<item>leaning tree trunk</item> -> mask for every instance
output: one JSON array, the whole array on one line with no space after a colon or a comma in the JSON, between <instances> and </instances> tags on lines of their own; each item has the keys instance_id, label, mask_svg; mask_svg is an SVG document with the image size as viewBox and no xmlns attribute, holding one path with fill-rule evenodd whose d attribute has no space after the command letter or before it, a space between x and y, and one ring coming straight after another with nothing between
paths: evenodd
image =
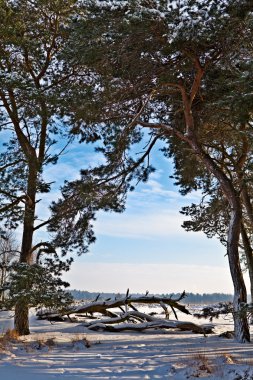
<instances>
[{"instance_id":1,"label":"leaning tree trunk","mask_svg":"<svg viewBox=\"0 0 253 380\"><path fill-rule=\"evenodd\" d=\"M181 91L184 108L184 112L186 128L186 134L180 138L188 143L198 159L205 165L207 169L218 181L222 190L223 194L226 198L230 206L230 219L227 242L227 252L229 261L230 271L234 287L234 299L233 303L234 307L234 323L235 337L238 342L242 343L250 341L249 325L247 320L247 316L242 311L242 305L247 303L247 293L241 269L239 257L239 240L241 227L242 217L240 198L231 180L217 164L215 160L203 149L200 141L199 141L196 133L194 120L192 110L192 102L200 86L202 77L205 72L199 63L197 66L197 73L192 88L190 96L188 95L184 86L181 86Z\"/></svg>"},{"instance_id":2,"label":"leaning tree trunk","mask_svg":"<svg viewBox=\"0 0 253 380\"><path fill-rule=\"evenodd\" d=\"M201 65L197 55L194 60L195 74L190 91L186 88L183 80L181 79L176 83L168 84L169 87L173 87L181 93L185 125L184 133L173 126L160 123L151 123L140 120L138 114L135 120L144 127L159 129L164 132L165 136L172 135L187 143L200 162L205 166L209 173L213 175L218 181L224 196L227 200L230 206L231 211L227 247L227 252L229 260L230 270L234 287L234 306L235 310L234 317L235 336L238 342L246 342L250 340L249 325L246 316L241 312L242 304L247 302L246 289L240 265L239 254L239 241L241 222L242 220L240 199L235 186L232 180L223 169L223 167L218 165L215 158L213 158L203 146L202 142L198 139L198 135L193 116L193 103L200 89L203 77L207 68L208 63Z\"/></svg>"},{"instance_id":3,"label":"leaning tree trunk","mask_svg":"<svg viewBox=\"0 0 253 380\"><path fill-rule=\"evenodd\" d=\"M244 249L244 251L246 259L248 271L250 282L250 286L251 302L253 305L253 252L249 238L246 230L243 223L242 224L241 233ZM250 323L252 326L253 322L253 316L251 313Z\"/></svg>"},{"instance_id":4,"label":"leaning tree trunk","mask_svg":"<svg viewBox=\"0 0 253 380\"><path fill-rule=\"evenodd\" d=\"M248 322L246 313L242 310L244 305L247 303L247 292L240 264L239 247L239 242L242 220L242 215L240 198L230 179L228 178L216 164L209 155L204 152L194 140L193 146L195 146L203 163L205 164L207 168L218 180L224 195L226 198L230 206L230 219L227 238L227 252L229 264L234 290L234 297L233 301L234 311L233 315L234 321L235 338L240 343L250 342L249 322Z\"/></svg>"},{"instance_id":5,"label":"leaning tree trunk","mask_svg":"<svg viewBox=\"0 0 253 380\"><path fill-rule=\"evenodd\" d=\"M23 226L22 245L20 259L20 263L32 264L32 246L34 229L35 209L36 188L37 178L37 172L34 161L32 164L30 162L30 169L28 179L27 194L27 198L25 206L24 222ZM15 309L14 326L16 331L21 335L27 335L30 333L29 328L29 305L24 302L22 298L15 304Z\"/></svg>"},{"instance_id":6,"label":"leaning tree trunk","mask_svg":"<svg viewBox=\"0 0 253 380\"><path fill-rule=\"evenodd\" d=\"M234 325L235 337L238 342L242 343L250 341L250 335L248 322L246 312L242 311L242 306L247 303L247 294L245 285L241 269L239 257L238 245L242 220L241 213L240 205L238 199L238 204L236 208L232 209L230 219L228 234L227 249L228 256L231 275L234 287L234 299L233 301L234 311L233 315L234 319Z\"/></svg>"},{"instance_id":7,"label":"leaning tree trunk","mask_svg":"<svg viewBox=\"0 0 253 380\"><path fill-rule=\"evenodd\" d=\"M243 244L244 246L247 263L249 273L251 292L251 301L253 304L253 253L250 241L247 235L245 228L243 228L242 233ZM242 190L242 198L246 211L248 217L251 225L251 228L253 228L253 209L248 191L246 184L244 183Z\"/></svg>"},{"instance_id":8,"label":"leaning tree trunk","mask_svg":"<svg viewBox=\"0 0 253 380\"><path fill-rule=\"evenodd\" d=\"M227 240L227 252L229 263L230 271L233 283L234 291L234 301L233 299L234 312L233 316L234 320L235 337L238 342L243 343L250 341L249 323L248 322L246 313L241 309L247 302L247 292L240 264L239 249L239 242L242 220L242 215L240 199L236 191L231 182L208 154L203 151L196 140L194 135L190 143L190 144L197 154L199 158L206 166L210 173L211 173L216 177L227 200L230 206L230 219Z\"/></svg>"},{"instance_id":9,"label":"leaning tree trunk","mask_svg":"<svg viewBox=\"0 0 253 380\"><path fill-rule=\"evenodd\" d=\"M244 251L246 259L249 276L250 282L250 287L251 301L253 304L253 251L251 245L250 240L247 233L245 228L243 224L242 225L241 234L243 243Z\"/></svg>"}]
</instances>

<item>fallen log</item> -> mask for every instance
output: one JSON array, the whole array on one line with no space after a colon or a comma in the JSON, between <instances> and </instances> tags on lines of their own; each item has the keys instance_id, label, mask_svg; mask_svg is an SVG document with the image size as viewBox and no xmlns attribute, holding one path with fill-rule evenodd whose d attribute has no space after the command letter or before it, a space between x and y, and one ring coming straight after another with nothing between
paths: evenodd
<instances>
[{"instance_id":1,"label":"fallen log","mask_svg":"<svg viewBox=\"0 0 253 380\"><path fill-rule=\"evenodd\" d=\"M107 309L113 309L118 308L122 311L126 311L129 306L132 309L137 311L136 307L132 305L133 303L144 304L157 304L162 305L164 309L167 304L172 310L177 320L176 309L186 314L191 314L184 305L180 304L179 301L185 297L185 292L182 293L181 296L176 299L169 297L150 296L148 295L137 297L132 297L127 293L125 297L113 300L98 301L97 299L93 302L86 304L78 306L74 306L67 309L63 311L55 311L41 310L37 312L37 316L41 319L50 319L50 317L69 315L73 314L98 313L109 316L114 316L116 314Z\"/></svg>"},{"instance_id":2,"label":"fallen log","mask_svg":"<svg viewBox=\"0 0 253 380\"><path fill-rule=\"evenodd\" d=\"M147 314L136 311L128 311L130 312L123 313L118 316L114 318L105 318L98 320L98 319L91 321L90 321L83 323L83 326L88 327L89 327L98 323L109 324L114 324L123 322L127 320L138 321L144 322L145 321L147 322L160 321L161 319L156 318Z\"/></svg>"},{"instance_id":3,"label":"fallen log","mask_svg":"<svg viewBox=\"0 0 253 380\"><path fill-rule=\"evenodd\" d=\"M195 333L203 334L204 335L213 333L213 326L200 326L190 322L171 321L163 320L157 320L157 321L138 323L135 324L131 323L122 323L119 325L113 326L110 324L106 324L101 322L97 322L88 326L87 326L90 330L95 331L119 332L128 330L133 331L141 331L149 329L179 329L183 331L191 331Z\"/></svg>"}]
</instances>

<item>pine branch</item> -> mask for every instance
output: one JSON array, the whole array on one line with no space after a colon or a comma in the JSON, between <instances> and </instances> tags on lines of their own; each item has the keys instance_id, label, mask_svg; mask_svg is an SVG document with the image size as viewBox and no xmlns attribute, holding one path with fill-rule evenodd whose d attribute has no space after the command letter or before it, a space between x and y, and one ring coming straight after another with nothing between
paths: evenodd
<instances>
[{"instance_id":1,"label":"pine branch","mask_svg":"<svg viewBox=\"0 0 253 380\"><path fill-rule=\"evenodd\" d=\"M23 201L24 197L26 200L26 198L27 197L23 196L18 198L13 202L0 208L0 213L2 213L10 209L19 204L19 202Z\"/></svg>"},{"instance_id":2,"label":"pine branch","mask_svg":"<svg viewBox=\"0 0 253 380\"><path fill-rule=\"evenodd\" d=\"M14 161L5 165L1 167L0 168L0 172L2 172L7 169L7 168L15 165L19 163L20 163L21 160L20 159L15 161Z\"/></svg>"}]
</instances>

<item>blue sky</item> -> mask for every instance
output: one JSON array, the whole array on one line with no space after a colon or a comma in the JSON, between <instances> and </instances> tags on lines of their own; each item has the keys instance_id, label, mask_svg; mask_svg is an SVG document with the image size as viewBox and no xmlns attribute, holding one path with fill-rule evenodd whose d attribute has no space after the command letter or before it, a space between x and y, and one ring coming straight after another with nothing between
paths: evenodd
<instances>
[{"instance_id":1,"label":"blue sky","mask_svg":"<svg viewBox=\"0 0 253 380\"><path fill-rule=\"evenodd\" d=\"M208 239L204 234L184 231L181 227L184 216L178 213L182 206L191 204L199 199L201 193L193 193L184 197L180 195L177 188L169 177L173 171L172 164L157 149L151 156L151 162L156 168L156 172L152 173L147 183L138 185L135 191L129 194L125 212L121 214L100 212L94 225L97 239L96 243L90 246L89 253L76 258L70 272L63 277L70 282L72 288L94 291L101 291L123 292L128 288L133 292L143 292L148 291L158 293L179 292L183 290L190 292L208 293L215 292L233 292L232 283L229 272L225 249L217 239ZM46 202L57 198L59 194L58 186L66 179L71 180L78 178L80 168L101 163L101 156L94 152L93 147L76 143L70 146L57 165L49 167L46 171L46 178L50 181L54 180L55 184L52 193L46 195ZM39 214L46 217L47 213L45 203L39 206Z\"/></svg>"}]
</instances>

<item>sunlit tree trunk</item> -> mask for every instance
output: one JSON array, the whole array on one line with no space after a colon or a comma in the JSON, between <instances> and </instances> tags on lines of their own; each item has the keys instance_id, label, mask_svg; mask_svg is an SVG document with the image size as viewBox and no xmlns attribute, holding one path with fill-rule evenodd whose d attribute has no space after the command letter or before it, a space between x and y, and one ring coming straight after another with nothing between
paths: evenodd
<instances>
[{"instance_id":1,"label":"sunlit tree trunk","mask_svg":"<svg viewBox=\"0 0 253 380\"><path fill-rule=\"evenodd\" d=\"M243 244L244 250L247 266L250 282L250 288L251 302L253 305L253 252L249 238L245 228L243 224L242 225L241 229L241 233ZM251 324L253 324L253 316L252 314L250 321Z\"/></svg>"},{"instance_id":2,"label":"sunlit tree trunk","mask_svg":"<svg viewBox=\"0 0 253 380\"><path fill-rule=\"evenodd\" d=\"M19 335L26 335L30 334L29 325L29 306L21 302L20 300L16 305L15 307L14 326L15 330L17 331Z\"/></svg>"},{"instance_id":3,"label":"sunlit tree trunk","mask_svg":"<svg viewBox=\"0 0 253 380\"><path fill-rule=\"evenodd\" d=\"M250 341L250 336L248 322L246 313L242 311L242 307L247 301L247 293L241 269L240 264L239 256L239 252L238 248L242 217L241 216L240 203L238 200L238 208L231 210L227 244L227 249L230 271L234 287L234 297L233 301L234 311L233 318L234 316L234 325L235 337L237 341L242 343Z\"/></svg>"}]
</instances>

